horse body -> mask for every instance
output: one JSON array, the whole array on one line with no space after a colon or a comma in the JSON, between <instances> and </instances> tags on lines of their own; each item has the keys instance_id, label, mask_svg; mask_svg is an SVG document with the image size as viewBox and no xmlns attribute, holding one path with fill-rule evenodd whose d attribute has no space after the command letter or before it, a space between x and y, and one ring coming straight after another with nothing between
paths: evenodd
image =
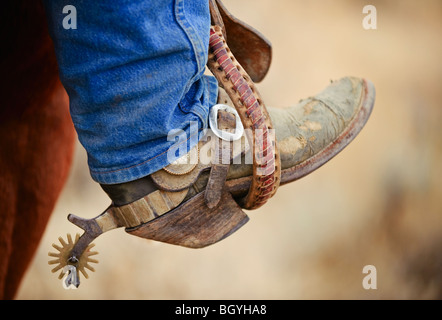
<instances>
[{"instance_id":1,"label":"horse body","mask_svg":"<svg viewBox=\"0 0 442 320\"><path fill-rule=\"evenodd\" d=\"M21 281L34 255L59 195L69 174L76 136L68 110L68 97L59 80L57 65L51 39L48 34L46 19L42 5L39 1L16 0L5 3L1 23L3 46L1 57L2 82L0 86L0 148L1 152L0 161L0 299L13 299L19 287Z\"/></svg>"}]
</instances>

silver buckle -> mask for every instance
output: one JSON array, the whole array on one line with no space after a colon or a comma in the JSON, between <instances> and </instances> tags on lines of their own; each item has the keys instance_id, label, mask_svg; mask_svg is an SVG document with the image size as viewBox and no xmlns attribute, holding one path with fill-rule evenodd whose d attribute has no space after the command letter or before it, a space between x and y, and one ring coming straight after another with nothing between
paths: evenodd
<instances>
[{"instance_id":1,"label":"silver buckle","mask_svg":"<svg viewBox=\"0 0 442 320\"><path fill-rule=\"evenodd\" d=\"M226 141L235 141L241 139L244 133L244 128L239 115L235 108L224 104L217 104L211 108L209 116L209 124L211 129L215 135L222 139ZM217 119L219 110L227 111L235 115L236 121L236 127L234 133L227 132L218 128L218 123Z\"/></svg>"}]
</instances>

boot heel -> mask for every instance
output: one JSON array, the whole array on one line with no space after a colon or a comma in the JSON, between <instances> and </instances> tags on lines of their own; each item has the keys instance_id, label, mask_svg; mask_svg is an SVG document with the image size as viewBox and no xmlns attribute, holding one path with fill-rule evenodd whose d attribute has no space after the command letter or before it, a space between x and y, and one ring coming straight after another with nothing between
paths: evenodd
<instances>
[{"instance_id":1,"label":"boot heel","mask_svg":"<svg viewBox=\"0 0 442 320\"><path fill-rule=\"evenodd\" d=\"M132 228L126 228L126 232L139 237L181 246L191 248L202 248L213 244L224 239L235 232L246 223L249 219L232 197L230 193L224 190L218 205L212 209L208 208L205 199L204 192L202 192L173 210L151 221Z\"/></svg>"}]
</instances>

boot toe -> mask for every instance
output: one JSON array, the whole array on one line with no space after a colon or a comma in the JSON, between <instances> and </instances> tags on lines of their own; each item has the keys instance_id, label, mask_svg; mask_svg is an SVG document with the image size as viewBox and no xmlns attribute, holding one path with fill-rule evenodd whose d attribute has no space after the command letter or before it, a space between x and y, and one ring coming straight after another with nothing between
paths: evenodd
<instances>
[{"instance_id":1,"label":"boot toe","mask_svg":"<svg viewBox=\"0 0 442 320\"><path fill-rule=\"evenodd\" d=\"M317 169L332 158L354 139L364 126L370 115L375 101L375 90L373 84L368 80L350 77L346 77L334 82L317 95L303 100L295 106L284 109L269 108L269 114L275 128L278 145L281 157L281 166L283 171L282 184L296 180Z\"/></svg>"}]
</instances>

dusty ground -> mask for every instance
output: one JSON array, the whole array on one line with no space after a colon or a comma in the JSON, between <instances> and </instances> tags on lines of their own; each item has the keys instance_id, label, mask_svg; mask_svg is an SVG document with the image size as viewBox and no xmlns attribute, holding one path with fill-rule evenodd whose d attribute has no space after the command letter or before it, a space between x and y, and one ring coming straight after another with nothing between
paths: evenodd
<instances>
[{"instance_id":1,"label":"dusty ground","mask_svg":"<svg viewBox=\"0 0 442 320\"><path fill-rule=\"evenodd\" d=\"M331 80L350 75L365 77L373 81L377 90L377 99L374 111L366 127L351 145L325 166L302 180L280 189L275 198L262 209L250 213L251 221L237 233L215 246L201 250L192 250L151 242L128 235L122 230L112 231L96 240L96 248L100 253L96 272L76 290L64 290L56 276L50 272L47 253L58 236L80 231L66 220L66 215L71 212L84 217L94 217L107 207L109 200L88 175L84 150L79 146L70 179L61 197L30 269L19 292L18 299L341 299L442 299L442 167L442 110L441 106L442 58L442 2L438 0L414 1L397 0L387 1L316 0L308 1L280 0L224 0L231 11L266 35L273 44L273 64L269 75L259 87L268 105L288 106L323 89ZM362 8L368 4L376 5L378 15L378 30L365 30L362 26ZM365 265L374 265L377 269L377 290L364 291L362 270Z\"/></svg>"}]
</instances>

